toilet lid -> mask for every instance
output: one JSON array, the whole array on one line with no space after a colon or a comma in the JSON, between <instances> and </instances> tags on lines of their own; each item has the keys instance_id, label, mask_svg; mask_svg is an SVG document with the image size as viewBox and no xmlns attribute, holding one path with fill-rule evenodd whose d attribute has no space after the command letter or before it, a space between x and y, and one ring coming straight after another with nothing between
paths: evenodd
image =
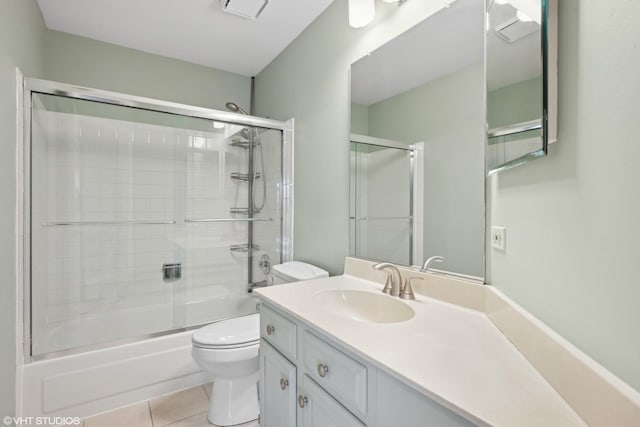
<instances>
[{"instance_id":1,"label":"toilet lid","mask_svg":"<svg viewBox=\"0 0 640 427\"><path fill-rule=\"evenodd\" d=\"M253 344L259 341L259 333L260 325L259 314L253 314L251 315L229 319L213 323L197 330L193 333L192 340L194 344L199 347L235 347Z\"/></svg>"},{"instance_id":2,"label":"toilet lid","mask_svg":"<svg viewBox=\"0 0 640 427\"><path fill-rule=\"evenodd\" d=\"M273 265L273 274L287 281L298 281L309 280L319 278L328 277L328 272L313 265L307 263L296 261L291 261L280 264Z\"/></svg>"}]
</instances>

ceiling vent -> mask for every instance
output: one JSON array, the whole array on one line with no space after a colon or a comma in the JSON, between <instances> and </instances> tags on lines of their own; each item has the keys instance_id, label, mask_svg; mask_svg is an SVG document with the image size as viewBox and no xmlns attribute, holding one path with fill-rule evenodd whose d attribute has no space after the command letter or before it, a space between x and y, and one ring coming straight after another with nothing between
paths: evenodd
<instances>
[{"instance_id":1,"label":"ceiling vent","mask_svg":"<svg viewBox=\"0 0 640 427\"><path fill-rule=\"evenodd\" d=\"M223 11L248 19L257 19L259 16L267 5L269 0L220 0L220 5Z\"/></svg>"},{"instance_id":2,"label":"ceiling vent","mask_svg":"<svg viewBox=\"0 0 640 427\"><path fill-rule=\"evenodd\" d=\"M537 32L540 30L540 25L533 21L523 21L517 18L514 18L496 27L495 31L498 36L509 43L513 43Z\"/></svg>"}]
</instances>

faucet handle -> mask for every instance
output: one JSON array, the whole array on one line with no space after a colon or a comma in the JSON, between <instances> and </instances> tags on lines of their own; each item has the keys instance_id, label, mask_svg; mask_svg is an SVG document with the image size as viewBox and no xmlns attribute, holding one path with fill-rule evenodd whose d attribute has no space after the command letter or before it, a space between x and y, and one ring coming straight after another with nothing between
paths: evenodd
<instances>
[{"instance_id":1,"label":"faucet handle","mask_svg":"<svg viewBox=\"0 0 640 427\"><path fill-rule=\"evenodd\" d=\"M421 277L410 277L405 280L403 288L399 296L402 299L406 299L415 300L415 296L413 290L412 291L411 281L414 280L423 280L423 278Z\"/></svg>"},{"instance_id":2,"label":"faucet handle","mask_svg":"<svg viewBox=\"0 0 640 427\"><path fill-rule=\"evenodd\" d=\"M383 287L382 292L388 294L391 292L392 288L392 282L393 284L392 276L390 272L386 271L387 275L384 288Z\"/></svg>"}]
</instances>

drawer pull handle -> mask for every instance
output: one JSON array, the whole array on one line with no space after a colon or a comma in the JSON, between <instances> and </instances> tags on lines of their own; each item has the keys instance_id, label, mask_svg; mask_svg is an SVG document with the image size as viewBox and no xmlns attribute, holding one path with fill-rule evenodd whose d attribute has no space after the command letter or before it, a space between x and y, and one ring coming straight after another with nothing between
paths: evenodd
<instances>
[{"instance_id":1,"label":"drawer pull handle","mask_svg":"<svg viewBox=\"0 0 640 427\"><path fill-rule=\"evenodd\" d=\"M283 378L280 379L280 384L281 390L285 391L289 384L289 381L287 379Z\"/></svg>"},{"instance_id":2,"label":"drawer pull handle","mask_svg":"<svg viewBox=\"0 0 640 427\"><path fill-rule=\"evenodd\" d=\"M318 375L322 378L323 378L328 374L329 370L327 365L320 363L319 363L317 367Z\"/></svg>"},{"instance_id":3,"label":"drawer pull handle","mask_svg":"<svg viewBox=\"0 0 640 427\"><path fill-rule=\"evenodd\" d=\"M298 405L300 408L304 408L308 402L308 401L307 397L306 397L301 394L298 397Z\"/></svg>"},{"instance_id":4,"label":"drawer pull handle","mask_svg":"<svg viewBox=\"0 0 640 427\"><path fill-rule=\"evenodd\" d=\"M268 324L266 328L267 334L269 336L275 333L275 329L272 325Z\"/></svg>"}]
</instances>

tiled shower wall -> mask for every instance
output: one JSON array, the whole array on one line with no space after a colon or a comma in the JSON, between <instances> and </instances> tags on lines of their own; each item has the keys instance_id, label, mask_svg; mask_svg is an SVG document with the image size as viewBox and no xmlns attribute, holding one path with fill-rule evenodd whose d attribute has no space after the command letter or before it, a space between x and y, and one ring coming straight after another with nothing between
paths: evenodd
<instances>
[{"instance_id":1,"label":"tiled shower wall","mask_svg":"<svg viewBox=\"0 0 640 427\"><path fill-rule=\"evenodd\" d=\"M146 334L244 313L233 313L239 302L247 299L247 254L230 252L230 245L247 243L247 222L185 223L185 219L244 217L230 214L230 208L248 206L247 184L230 179L231 172L247 172L247 150L229 145L238 136L221 129L200 130L204 125L175 127L39 110L34 110L32 132L32 334L34 354ZM280 132L266 130L265 139L273 132L273 144L265 144L266 169L269 182L265 213L280 218L276 186L280 177ZM190 308L204 302L217 300L215 307L228 306L229 310L211 310L206 319L190 315ZM175 281L163 281L162 264L177 262L183 264L183 277ZM278 240L280 233L280 221L261 223L260 237ZM124 221L170 221L176 224L98 225L85 222ZM94 324L98 318L104 326L102 335L83 331L82 325ZM278 262L278 242L258 242ZM52 222L84 222L80 225L56 226Z\"/></svg>"}]
</instances>

